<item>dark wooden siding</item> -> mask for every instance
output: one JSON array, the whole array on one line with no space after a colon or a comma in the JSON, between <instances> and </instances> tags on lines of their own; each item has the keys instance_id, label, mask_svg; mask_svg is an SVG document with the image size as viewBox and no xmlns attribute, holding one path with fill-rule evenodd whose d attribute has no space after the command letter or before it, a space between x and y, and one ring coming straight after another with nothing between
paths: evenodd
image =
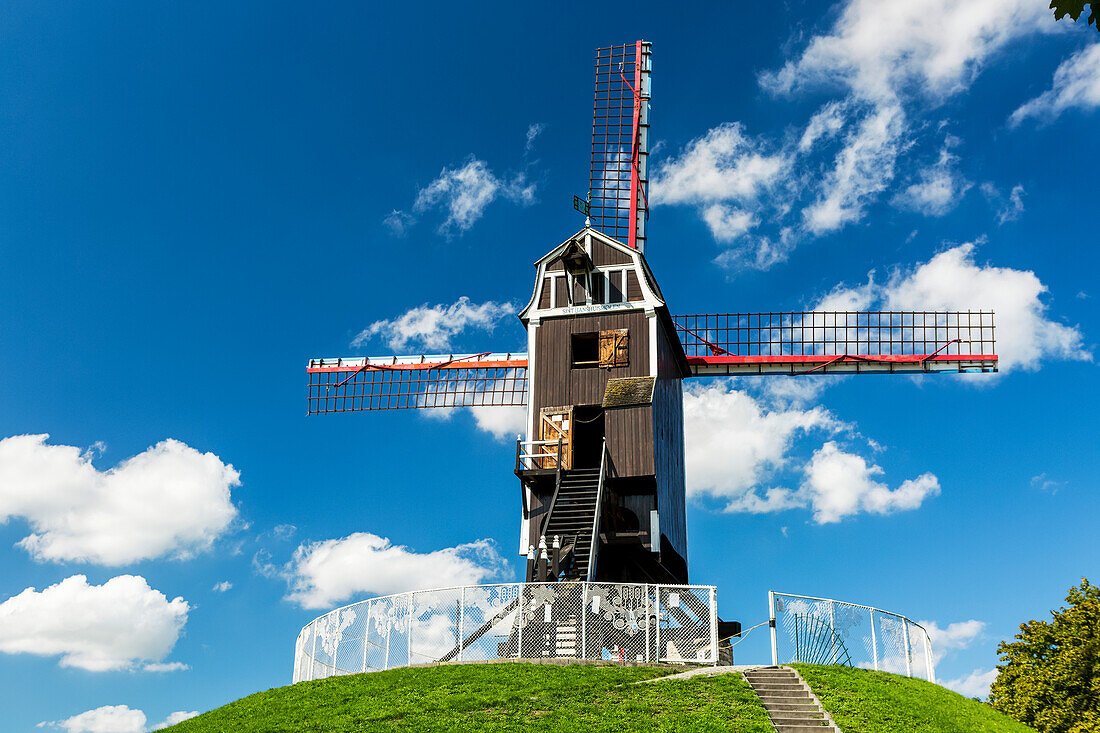
<instances>
[{"instance_id":1,"label":"dark wooden siding","mask_svg":"<svg viewBox=\"0 0 1100 733\"><path fill-rule=\"evenodd\" d=\"M543 280L540 293L538 308L541 309L547 309L551 307L551 297L552 279L546 276Z\"/></svg>"},{"instance_id":2,"label":"dark wooden siding","mask_svg":"<svg viewBox=\"0 0 1100 733\"><path fill-rule=\"evenodd\" d=\"M642 292L637 274L634 270L627 270L627 285L626 290L627 300L631 302L643 300Z\"/></svg>"},{"instance_id":3,"label":"dark wooden siding","mask_svg":"<svg viewBox=\"0 0 1100 733\"><path fill-rule=\"evenodd\" d=\"M573 283L573 303L580 305L586 303L586 298L585 279L582 277L575 277Z\"/></svg>"},{"instance_id":4,"label":"dark wooden siding","mask_svg":"<svg viewBox=\"0 0 1100 733\"><path fill-rule=\"evenodd\" d=\"M570 305L568 295L568 287L567 278L563 276L555 278L555 307L561 308Z\"/></svg>"},{"instance_id":5,"label":"dark wooden siding","mask_svg":"<svg viewBox=\"0 0 1100 733\"><path fill-rule=\"evenodd\" d=\"M611 476L621 478L643 476L653 476L655 472L653 447L654 434L653 405L627 407L607 408L604 414L604 420L608 451L611 461Z\"/></svg>"},{"instance_id":6,"label":"dark wooden siding","mask_svg":"<svg viewBox=\"0 0 1100 733\"><path fill-rule=\"evenodd\" d=\"M686 491L684 467L685 453L683 427L684 422L683 409L682 382L669 340L675 334L668 334L658 321L657 336L657 351L658 371L653 400L653 426L658 509L662 534L666 536L674 549L687 561L686 516Z\"/></svg>"},{"instance_id":7,"label":"dark wooden siding","mask_svg":"<svg viewBox=\"0 0 1100 733\"><path fill-rule=\"evenodd\" d=\"M623 271L614 271L609 273L609 303L618 303L624 301L623 294Z\"/></svg>"},{"instance_id":8,"label":"dark wooden siding","mask_svg":"<svg viewBox=\"0 0 1100 733\"><path fill-rule=\"evenodd\" d=\"M552 262L548 263L547 267L547 271L564 271L564 264L560 258L555 258Z\"/></svg>"},{"instance_id":9,"label":"dark wooden siding","mask_svg":"<svg viewBox=\"0 0 1100 733\"><path fill-rule=\"evenodd\" d=\"M633 260L631 256L599 241L593 241L591 256L594 264L598 266L609 265L630 264Z\"/></svg>"},{"instance_id":10,"label":"dark wooden siding","mask_svg":"<svg viewBox=\"0 0 1100 733\"><path fill-rule=\"evenodd\" d=\"M605 281L606 279L603 273L594 273L592 277L592 297L593 303L605 303Z\"/></svg>"},{"instance_id":11,"label":"dark wooden siding","mask_svg":"<svg viewBox=\"0 0 1100 733\"><path fill-rule=\"evenodd\" d=\"M570 405L601 405L608 378L649 375L649 322L642 310L549 319L541 323L536 334L536 355L533 367L532 397L535 415L545 406ZM653 433L652 406L608 409L605 414L605 430L615 476L646 476L654 474L652 447ZM630 331L629 363L624 367L570 369L570 336L575 333L584 333L624 328Z\"/></svg>"}]
</instances>

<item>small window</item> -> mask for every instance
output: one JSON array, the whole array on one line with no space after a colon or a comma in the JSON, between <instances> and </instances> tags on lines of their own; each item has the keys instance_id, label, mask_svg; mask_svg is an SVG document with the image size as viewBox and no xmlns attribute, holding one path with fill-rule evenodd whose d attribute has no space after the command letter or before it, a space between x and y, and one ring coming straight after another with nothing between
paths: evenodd
<instances>
[{"instance_id":1,"label":"small window","mask_svg":"<svg viewBox=\"0 0 1100 733\"><path fill-rule=\"evenodd\" d=\"M571 368L608 367L624 367L629 365L629 334L627 329L617 329L597 332L573 334L571 338Z\"/></svg>"},{"instance_id":2,"label":"small window","mask_svg":"<svg viewBox=\"0 0 1100 733\"><path fill-rule=\"evenodd\" d=\"M571 354L572 360L571 364L573 368L580 368L595 367L600 365L600 334L596 332L575 334L571 335Z\"/></svg>"}]
</instances>

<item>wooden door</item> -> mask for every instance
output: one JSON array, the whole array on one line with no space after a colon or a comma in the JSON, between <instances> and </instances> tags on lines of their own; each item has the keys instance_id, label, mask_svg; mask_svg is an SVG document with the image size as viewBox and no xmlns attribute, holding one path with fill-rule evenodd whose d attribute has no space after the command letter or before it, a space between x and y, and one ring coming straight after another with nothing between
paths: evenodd
<instances>
[{"instance_id":1,"label":"wooden door","mask_svg":"<svg viewBox=\"0 0 1100 733\"><path fill-rule=\"evenodd\" d=\"M550 469L557 468L557 447L556 442L560 439L562 443L561 469L567 470L572 467L572 447L573 409L571 405L564 407L547 407L542 409L540 413L540 420L539 441L554 441L554 443L541 446L541 452L554 453L556 457L540 459L540 467Z\"/></svg>"}]
</instances>

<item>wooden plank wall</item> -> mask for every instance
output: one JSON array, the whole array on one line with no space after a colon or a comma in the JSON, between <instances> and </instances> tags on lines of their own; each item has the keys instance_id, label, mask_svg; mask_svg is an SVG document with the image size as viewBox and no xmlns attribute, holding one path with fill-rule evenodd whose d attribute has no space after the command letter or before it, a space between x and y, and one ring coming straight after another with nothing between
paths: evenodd
<instances>
[{"instance_id":1,"label":"wooden plank wall","mask_svg":"<svg viewBox=\"0 0 1100 733\"><path fill-rule=\"evenodd\" d=\"M536 356L533 367L532 399L536 415L543 407L562 405L596 405L601 404L608 378L649 375L649 335L648 320L642 310L583 316L546 319L540 324L536 336ZM651 406L608 409L605 414L605 431L615 476L645 476L654 474L652 445L654 425ZM623 328L630 331L629 362L626 367L571 369L571 334Z\"/></svg>"},{"instance_id":2,"label":"wooden plank wall","mask_svg":"<svg viewBox=\"0 0 1100 733\"><path fill-rule=\"evenodd\" d=\"M657 339L658 373L654 391L653 410L653 433L655 437L655 461L657 492L657 501L661 530L675 550L687 561L685 458L682 382L669 341L676 334L668 334L658 321Z\"/></svg>"},{"instance_id":3,"label":"wooden plank wall","mask_svg":"<svg viewBox=\"0 0 1100 733\"><path fill-rule=\"evenodd\" d=\"M591 255L593 262L596 266L629 264L633 261L631 256L599 241L594 240L592 244L592 250Z\"/></svg>"}]
</instances>

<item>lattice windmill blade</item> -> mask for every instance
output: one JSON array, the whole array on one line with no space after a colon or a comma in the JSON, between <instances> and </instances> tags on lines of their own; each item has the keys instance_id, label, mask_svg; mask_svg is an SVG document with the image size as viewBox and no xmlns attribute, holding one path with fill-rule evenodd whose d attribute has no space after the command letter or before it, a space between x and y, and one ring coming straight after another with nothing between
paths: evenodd
<instances>
[{"instance_id":1,"label":"lattice windmill blade","mask_svg":"<svg viewBox=\"0 0 1100 733\"><path fill-rule=\"evenodd\" d=\"M527 354L485 352L476 354L429 355L311 359L308 365L308 414L438 407L525 406L527 402Z\"/></svg>"},{"instance_id":2,"label":"lattice windmill blade","mask_svg":"<svg viewBox=\"0 0 1100 733\"><path fill-rule=\"evenodd\" d=\"M633 43L597 49L595 56L595 83L589 191L589 218L594 228L644 253L648 212L648 143L651 55L650 42L639 40Z\"/></svg>"},{"instance_id":3,"label":"lattice windmill blade","mask_svg":"<svg viewBox=\"0 0 1100 733\"><path fill-rule=\"evenodd\" d=\"M905 373L966 372L997 372L993 311L926 311L830 312L813 311L710 314L672 316L693 376L725 376L742 374Z\"/></svg>"}]
</instances>

